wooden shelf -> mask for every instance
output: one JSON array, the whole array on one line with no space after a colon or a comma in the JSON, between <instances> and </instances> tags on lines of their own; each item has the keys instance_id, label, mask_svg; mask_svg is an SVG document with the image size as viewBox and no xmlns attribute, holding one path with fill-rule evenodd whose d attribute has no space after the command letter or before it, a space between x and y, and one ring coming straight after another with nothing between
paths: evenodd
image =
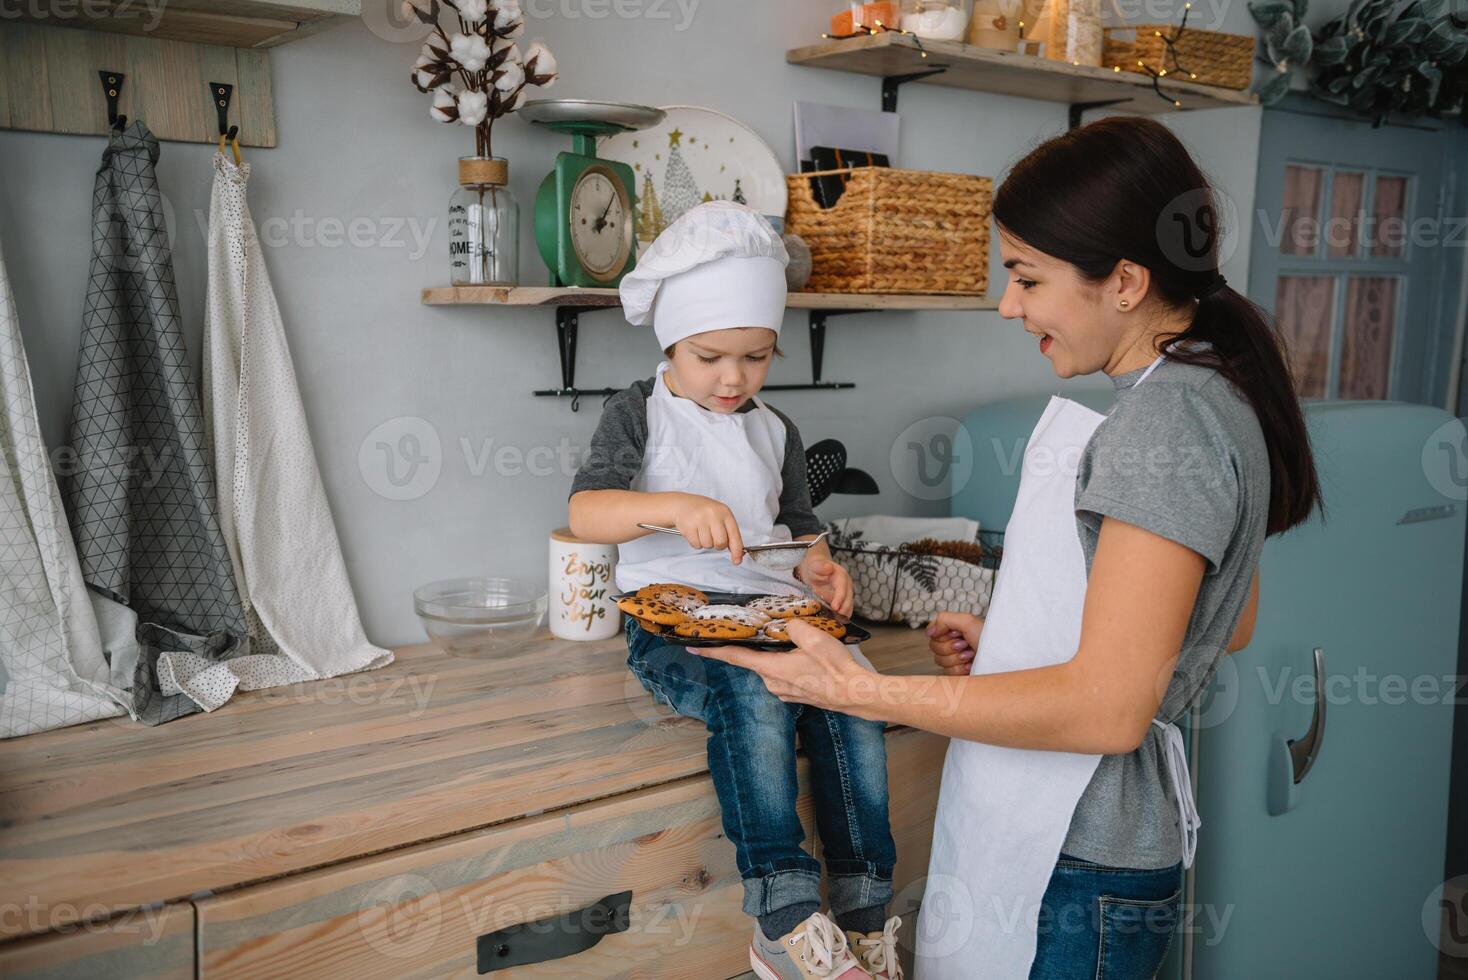
<instances>
[{"instance_id":1,"label":"wooden shelf","mask_svg":"<svg viewBox=\"0 0 1468 980\"><path fill-rule=\"evenodd\" d=\"M579 314L595 309L615 309L621 307L619 291L611 288L588 288L453 286L424 288L421 295L422 304L436 306L463 305L552 308L556 314L557 343L561 370L561 387L534 391L536 396L570 398L573 413L582 396L604 397L616 393L616 388L577 388L575 380ZM870 311L972 311L997 309L998 301L976 296L931 294L842 294L800 292L788 294L787 309L808 311L812 374L812 383L767 385L766 390L836 390L853 388L853 383L822 380L822 368L828 317Z\"/></svg>"},{"instance_id":2,"label":"wooden shelf","mask_svg":"<svg viewBox=\"0 0 1468 980\"><path fill-rule=\"evenodd\" d=\"M616 307L621 305L617 289L467 286L463 287L430 287L422 290L422 304L427 305L483 305L569 307ZM799 292L790 294L787 305L789 309L834 311L845 310L875 311L880 310L905 311L930 310L997 310L998 301L986 297L932 294L842 294Z\"/></svg>"},{"instance_id":3,"label":"wooden shelf","mask_svg":"<svg viewBox=\"0 0 1468 980\"><path fill-rule=\"evenodd\" d=\"M78 16L55 15L40 4L18 4L17 19L46 26L75 28L166 40L248 48L277 46L361 16L361 0L167 0L156 15L145 3L120 0L93 0L87 9L102 14L95 17L78 7Z\"/></svg>"},{"instance_id":4,"label":"wooden shelf","mask_svg":"<svg viewBox=\"0 0 1468 980\"><path fill-rule=\"evenodd\" d=\"M1179 110L1152 91L1152 78L1143 74L1089 66L1077 66L1037 56L995 50L956 42L923 41L921 51L914 39L892 31L869 36L827 41L787 51L787 63L891 78L948 66L946 71L913 81L928 84L1071 104L1097 103L1124 100L1126 111L1152 114ZM1233 90L1162 78L1159 86L1166 95L1182 102L1181 110L1258 105L1257 95L1245 90Z\"/></svg>"}]
</instances>

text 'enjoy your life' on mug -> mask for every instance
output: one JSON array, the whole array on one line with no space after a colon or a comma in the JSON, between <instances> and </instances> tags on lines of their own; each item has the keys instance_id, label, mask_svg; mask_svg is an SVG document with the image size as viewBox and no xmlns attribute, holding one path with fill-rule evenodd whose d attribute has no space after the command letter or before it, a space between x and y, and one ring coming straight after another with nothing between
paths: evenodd
<instances>
[{"instance_id":1,"label":"text 'enjoy your life' on mug","mask_svg":"<svg viewBox=\"0 0 1468 980\"><path fill-rule=\"evenodd\" d=\"M559 528L551 533L549 543L549 625L554 636L571 640L598 640L612 638L621 630L621 612L610 596L615 590L616 545L584 542L572 535L569 528Z\"/></svg>"}]
</instances>

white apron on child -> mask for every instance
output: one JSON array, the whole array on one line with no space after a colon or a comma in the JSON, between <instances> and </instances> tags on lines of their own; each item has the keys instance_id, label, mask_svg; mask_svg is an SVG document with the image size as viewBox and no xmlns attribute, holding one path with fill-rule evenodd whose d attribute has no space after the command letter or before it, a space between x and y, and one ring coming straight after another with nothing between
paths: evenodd
<instances>
[{"instance_id":1,"label":"white apron on child","mask_svg":"<svg viewBox=\"0 0 1468 980\"><path fill-rule=\"evenodd\" d=\"M1037 916L1078 803L1099 764L1100 755L1008 748L953 738L946 757L933 836L929 874L917 929L917 980L1021 980L1028 976L1037 948ZM971 671L973 675L1030 669L1069 661L1078 651L1087 575L1075 519L1076 467L1085 448L1104 416L1070 400L1053 396L1029 438L1018 495L1005 536L1004 556ZM1197 824L1179 732L1175 725L1163 727L1168 766L1185 834L1185 862L1190 865ZM1141 384L1162 361L1160 357L1136 383Z\"/></svg>"},{"instance_id":2,"label":"white apron on child","mask_svg":"<svg viewBox=\"0 0 1468 980\"><path fill-rule=\"evenodd\" d=\"M648 430L642 469L630 488L643 493L680 492L705 496L723 502L733 512L746 545L793 540L789 528L774 523L779 508L786 437L785 423L756 396L752 411L726 414L706 410L692 400L674 395L665 384L666 361L659 365L653 393L646 402ZM693 584L707 591L786 594L803 591L792 573L767 570L750 558L735 566L725 550L697 550L681 537L652 533L620 545L616 577L618 588L629 592L658 581Z\"/></svg>"},{"instance_id":3,"label":"white apron on child","mask_svg":"<svg viewBox=\"0 0 1468 980\"><path fill-rule=\"evenodd\" d=\"M647 444L642 457L642 470L632 482L632 489L645 493L694 493L721 501L733 512L746 545L792 540L789 527L777 523L785 460L785 423L756 396L752 412L711 412L693 400L673 395L662 375L669 369L666 361L658 365L658 377L647 403ZM655 582L679 582L713 592L753 592L795 595L806 591L791 572L774 572L748 557L737 565L729 560L729 551L700 551L678 536L652 533L617 546L617 588L629 593ZM856 645L845 648L863 667L871 668L871 663Z\"/></svg>"}]
</instances>

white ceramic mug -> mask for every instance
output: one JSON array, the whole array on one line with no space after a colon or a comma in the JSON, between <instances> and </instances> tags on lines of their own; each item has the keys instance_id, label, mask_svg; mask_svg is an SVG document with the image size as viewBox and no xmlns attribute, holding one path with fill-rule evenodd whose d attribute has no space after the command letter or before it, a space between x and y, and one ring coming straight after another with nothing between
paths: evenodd
<instances>
[{"instance_id":1,"label":"white ceramic mug","mask_svg":"<svg viewBox=\"0 0 1468 980\"><path fill-rule=\"evenodd\" d=\"M603 640L617 635L621 629L621 612L610 596L616 589L614 576L617 552L615 545L584 542L572 535L569 528L559 528L551 533L549 544L549 618L551 632L557 637L570 640Z\"/></svg>"}]
</instances>

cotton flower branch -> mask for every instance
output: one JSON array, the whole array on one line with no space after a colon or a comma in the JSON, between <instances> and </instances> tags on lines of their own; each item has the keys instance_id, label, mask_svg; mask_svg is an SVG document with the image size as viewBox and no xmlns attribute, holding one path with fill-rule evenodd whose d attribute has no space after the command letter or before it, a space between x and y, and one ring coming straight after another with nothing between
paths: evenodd
<instances>
[{"instance_id":1,"label":"cotton flower branch","mask_svg":"<svg viewBox=\"0 0 1468 980\"><path fill-rule=\"evenodd\" d=\"M527 88L549 88L557 77L556 59L542 41L532 40L523 51L515 41L525 32L525 18L516 0L404 0L405 12L432 28L433 33L423 45L409 78L419 91L434 96L429 110L434 120L474 127L476 155L492 157L491 132L494 120L519 108L525 100Z\"/></svg>"}]
</instances>

